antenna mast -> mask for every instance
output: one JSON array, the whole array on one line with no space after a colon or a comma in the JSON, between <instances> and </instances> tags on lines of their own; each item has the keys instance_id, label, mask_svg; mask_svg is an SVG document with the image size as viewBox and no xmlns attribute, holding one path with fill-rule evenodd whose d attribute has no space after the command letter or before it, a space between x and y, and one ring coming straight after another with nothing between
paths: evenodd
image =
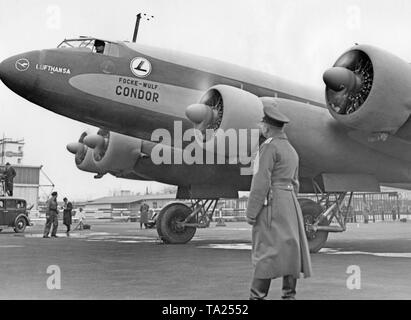
<instances>
[{"instance_id":1,"label":"antenna mast","mask_svg":"<svg viewBox=\"0 0 411 320\"><path fill-rule=\"evenodd\" d=\"M142 16L142 13L138 13L140 14L137 14L136 22L134 31L133 38L132 42L135 43L136 41L139 29L140 21L143 16L147 21L154 18L154 16L150 16L144 13Z\"/></svg>"}]
</instances>

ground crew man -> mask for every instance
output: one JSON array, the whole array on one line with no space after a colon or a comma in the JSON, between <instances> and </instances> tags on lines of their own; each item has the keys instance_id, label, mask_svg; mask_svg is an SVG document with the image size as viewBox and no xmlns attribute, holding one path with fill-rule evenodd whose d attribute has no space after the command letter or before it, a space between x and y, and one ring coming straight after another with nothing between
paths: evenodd
<instances>
[{"instance_id":1,"label":"ground crew man","mask_svg":"<svg viewBox=\"0 0 411 320\"><path fill-rule=\"evenodd\" d=\"M46 223L44 231L43 238L49 238L49 233L52 225L53 227L51 235L51 236L57 238L57 234L56 236L58 225L58 215L57 192L52 192L52 197L48 200L47 204L46 213Z\"/></svg>"},{"instance_id":2,"label":"ground crew man","mask_svg":"<svg viewBox=\"0 0 411 320\"><path fill-rule=\"evenodd\" d=\"M140 228L141 230L144 223L145 228L147 228L148 218L149 206L145 203L143 203L140 208L140 213L141 211L140 218Z\"/></svg>"},{"instance_id":3,"label":"ground crew man","mask_svg":"<svg viewBox=\"0 0 411 320\"><path fill-rule=\"evenodd\" d=\"M261 123L261 132L267 140L260 147L258 162L258 169L253 178L250 193L246 215L248 223L252 225L252 258L254 273L250 293L250 300L262 300L267 296L272 279L283 277L282 298L294 300L296 293L296 284L301 272L307 279L312 273L309 251L301 209L297 200L297 195L299 187L298 176L299 158L295 150L289 142L283 130L285 124L289 122L288 118L280 112L278 108L272 100L263 100L264 108L264 117Z\"/></svg>"},{"instance_id":4,"label":"ground crew man","mask_svg":"<svg viewBox=\"0 0 411 320\"><path fill-rule=\"evenodd\" d=\"M67 235L69 234L72 222L72 211L73 207L71 202L68 202L68 198L67 200L66 196L63 200L64 203L63 208L63 224L66 226L67 230L66 231Z\"/></svg>"},{"instance_id":5,"label":"ground crew man","mask_svg":"<svg viewBox=\"0 0 411 320\"><path fill-rule=\"evenodd\" d=\"M5 170L3 174L5 182L5 190L6 194L12 197L13 195L13 181L16 175L16 171L15 170L10 164L11 163L6 163L5 168Z\"/></svg>"}]
</instances>

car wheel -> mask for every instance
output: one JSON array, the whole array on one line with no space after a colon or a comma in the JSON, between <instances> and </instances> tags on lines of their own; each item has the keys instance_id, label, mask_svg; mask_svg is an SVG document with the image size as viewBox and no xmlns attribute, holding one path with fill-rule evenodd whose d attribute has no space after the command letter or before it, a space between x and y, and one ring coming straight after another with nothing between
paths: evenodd
<instances>
[{"instance_id":1,"label":"car wheel","mask_svg":"<svg viewBox=\"0 0 411 320\"><path fill-rule=\"evenodd\" d=\"M27 224L26 218L20 217L16 220L14 231L17 233L23 233L25 231Z\"/></svg>"}]
</instances>

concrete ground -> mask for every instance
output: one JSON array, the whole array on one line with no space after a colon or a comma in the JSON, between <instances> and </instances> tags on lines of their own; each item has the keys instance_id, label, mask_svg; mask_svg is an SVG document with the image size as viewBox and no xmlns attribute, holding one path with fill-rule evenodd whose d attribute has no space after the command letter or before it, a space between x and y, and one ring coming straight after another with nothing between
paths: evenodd
<instances>
[{"instance_id":1,"label":"concrete ground","mask_svg":"<svg viewBox=\"0 0 411 320\"><path fill-rule=\"evenodd\" d=\"M159 242L155 229L140 230L138 223L120 223L93 221L91 230L76 231L67 239L62 225L59 229L60 238L42 239L42 225L29 227L24 234L16 234L10 229L1 231L0 237L0 299L175 299L179 300L224 299L247 299L252 271L250 253L251 229L246 223L227 223L225 227L216 227L214 223L209 229L198 230L194 239L187 245L165 245ZM298 299L411 299L411 223L388 223L352 224L348 226L348 231L342 234L331 234L325 248L318 254L312 255L314 277L298 281ZM277 300L280 296L281 280L276 280L272 282L269 298ZM61 289L49 290L46 283L58 285L56 269L49 266L58 266L61 273ZM351 289L354 285L361 289Z\"/></svg>"}]
</instances>

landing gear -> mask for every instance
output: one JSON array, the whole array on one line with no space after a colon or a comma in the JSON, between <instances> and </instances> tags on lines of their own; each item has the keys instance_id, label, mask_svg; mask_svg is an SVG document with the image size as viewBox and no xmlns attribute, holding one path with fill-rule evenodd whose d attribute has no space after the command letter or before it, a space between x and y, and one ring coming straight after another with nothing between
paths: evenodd
<instances>
[{"instance_id":1,"label":"landing gear","mask_svg":"<svg viewBox=\"0 0 411 320\"><path fill-rule=\"evenodd\" d=\"M312 200L308 199L298 199L302 211L304 222L305 227L306 225L306 234L309 246L310 252L315 253L319 251L323 247L326 242L328 238L328 231L315 231L307 227L312 226L323 211L323 208L317 203ZM321 225L325 225L325 221L321 221Z\"/></svg>"},{"instance_id":2,"label":"landing gear","mask_svg":"<svg viewBox=\"0 0 411 320\"><path fill-rule=\"evenodd\" d=\"M177 203L172 203L166 206L160 211L159 216L156 222L157 232L160 238L164 243L171 244L183 244L188 242L193 238L197 228L207 228L212 220L215 209L217 205L218 199L213 199L209 200L198 200L192 202L191 206L179 202Z\"/></svg>"},{"instance_id":3,"label":"landing gear","mask_svg":"<svg viewBox=\"0 0 411 320\"><path fill-rule=\"evenodd\" d=\"M348 193L344 192L345 193L337 193L333 194L329 193L322 194L321 198L317 198L317 202L310 199L299 199L300 207L301 207L304 220L305 229L310 251L312 253L317 253L325 244L328 238L329 232L344 232L346 229L346 223L348 219L348 212L353 194L351 192L346 210L342 210L342 205L345 200ZM332 222L336 222L338 224L331 225Z\"/></svg>"}]
</instances>

